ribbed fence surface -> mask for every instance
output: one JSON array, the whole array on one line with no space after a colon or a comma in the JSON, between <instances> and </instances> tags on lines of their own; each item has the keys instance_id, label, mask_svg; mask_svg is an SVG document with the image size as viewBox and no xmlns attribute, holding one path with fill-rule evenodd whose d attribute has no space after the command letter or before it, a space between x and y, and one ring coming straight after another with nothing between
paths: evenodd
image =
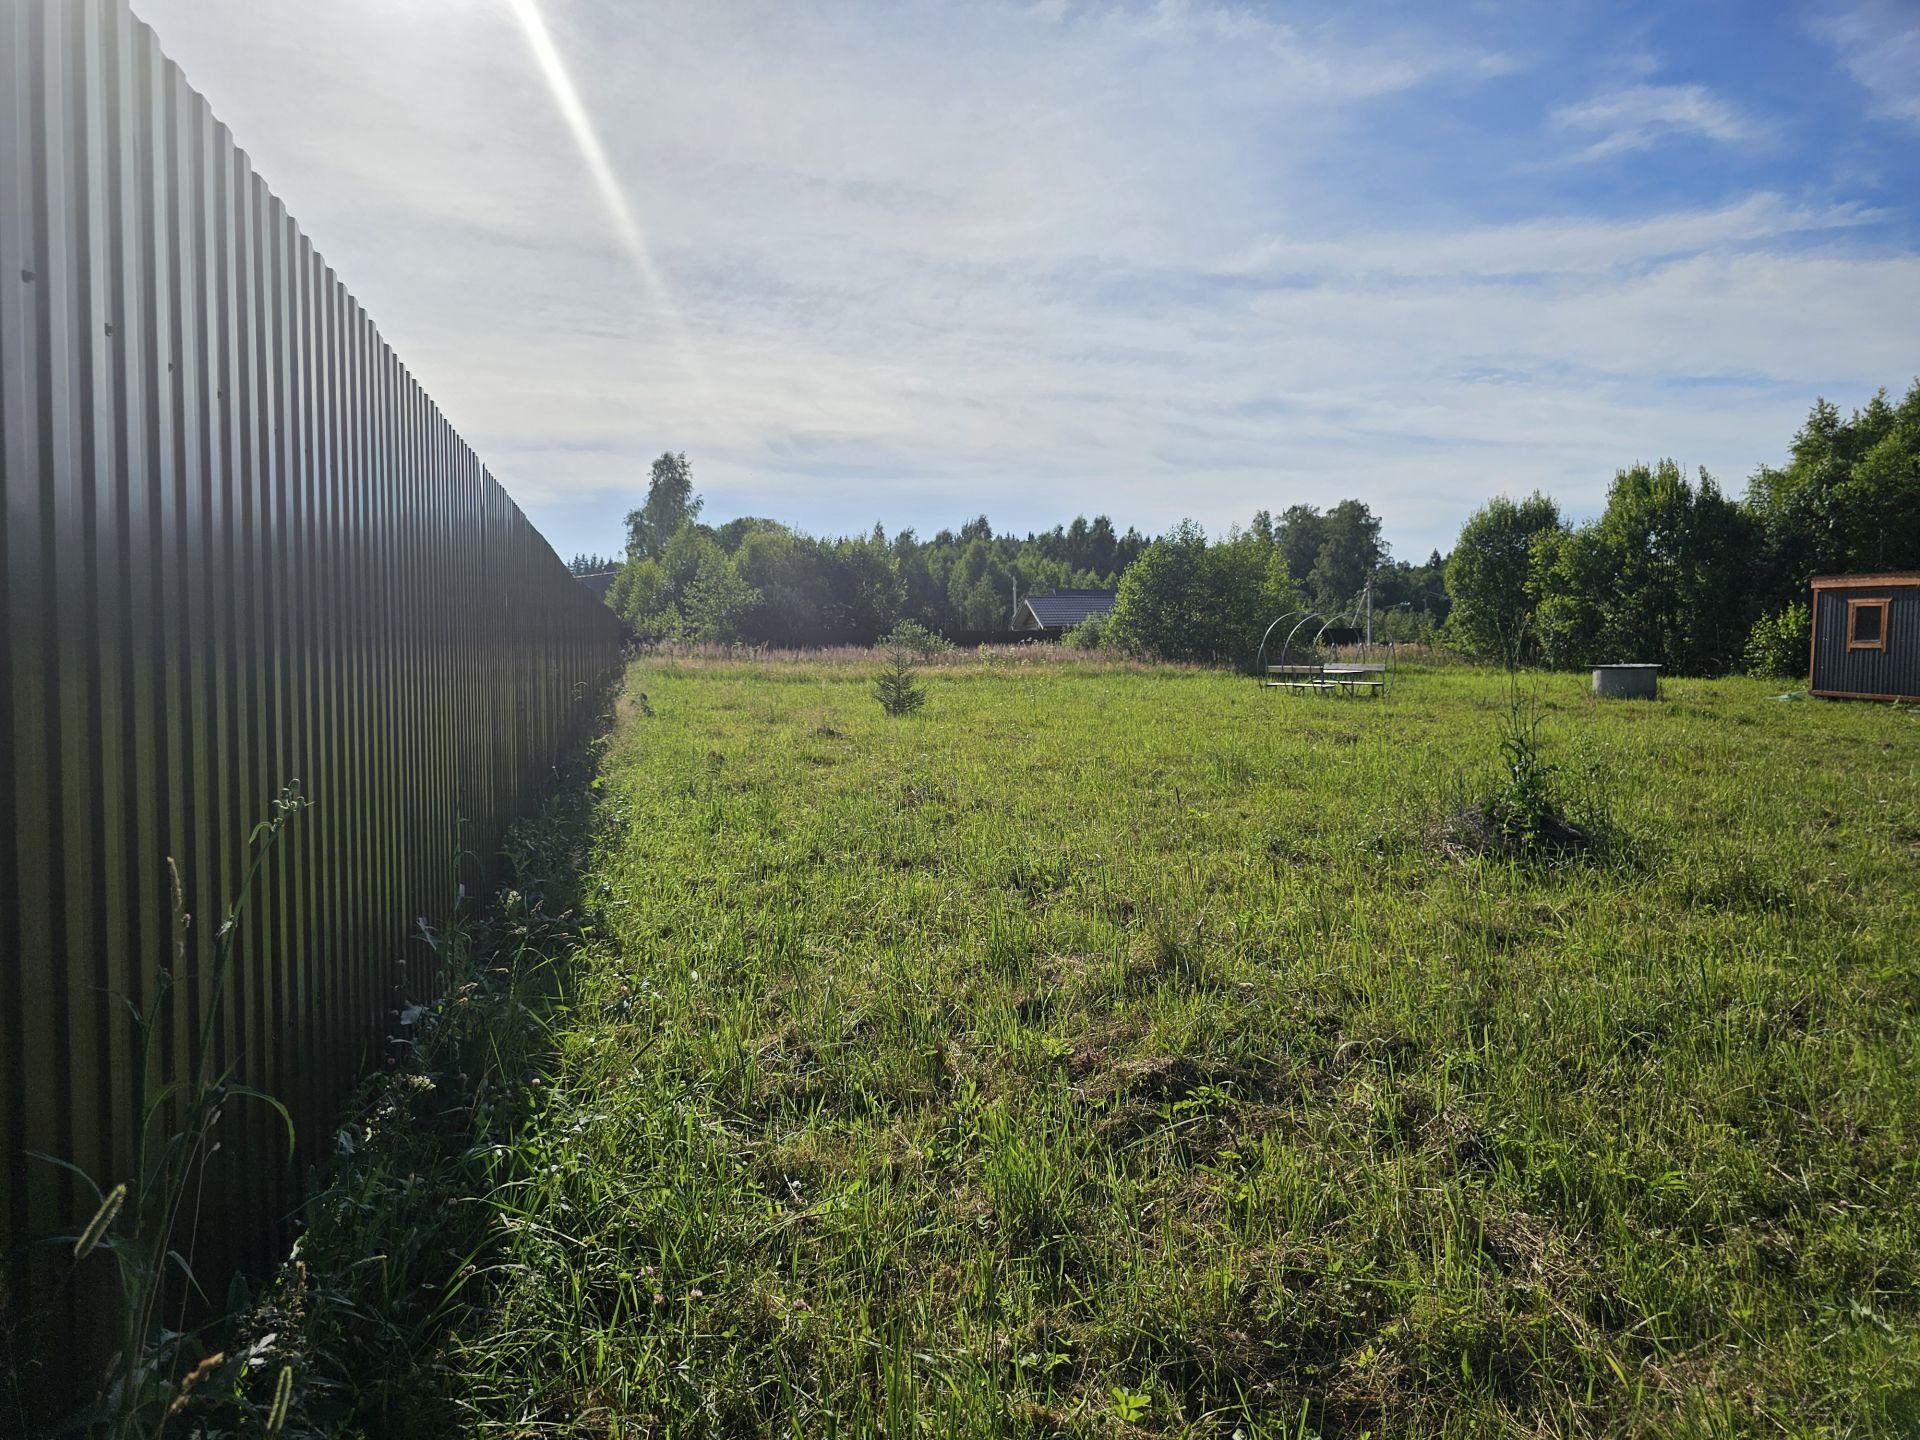
<instances>
[{"instance_id":1,"label":"ribbed fence surface","mask_svg":"<svg viewBox=\"0 0 1920 1440\"><path fill-rule=\"evenodd\" d=\"M123 1179L145 1089L126 1006L152 1004L163 966L179 978L152 1064L161 1077L186 1071L221 916L236 897L253 827L296 780L313 804L275 851L251 898L217 1046L245 1081L285 1100L299 1121L303 1153L292 1166L263 1106L231 1107L194 1257L209 1270L263 1255L354 1080L377 1060L407 962L419 992L432 957L411 933L447 915L461 851L468 884L589 719L588 696L619 658L618 622L565 568L418 386L144 25L118 0L0 0L0 436L6 506L0 558L0 1176L14 1315L45 1299L65 1262L55 1250L22 1267L29 1240L85 1222L93 1203L77 1179L25 1151L62 1156L108 1181ZM184 956L173 956L169 858L193 918Z\"/></svg>"}]
</instances>

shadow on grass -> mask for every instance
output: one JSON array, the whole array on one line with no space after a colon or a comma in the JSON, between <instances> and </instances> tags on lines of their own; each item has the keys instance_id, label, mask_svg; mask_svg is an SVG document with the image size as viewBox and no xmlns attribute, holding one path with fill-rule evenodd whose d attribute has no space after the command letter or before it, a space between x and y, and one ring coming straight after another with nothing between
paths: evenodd
<instances>
[{"instance_id":1,"label":"shadow on grass","mask_svg":"<svg viewBox=\"0 0 1920 1440\"><path fill-rule=\"evenodd\" d=\"M551 1018L567 993L570 966L582 940L581 876L594 826L594 768L612 721L611 695L591 739L561 769L554 792L535 814L513 827L502 846L498 888L480 904L464 903L443 932L421 925L414 938L435 955L436 994L401 1006L383 1069L362 1084L340 1122L329 1161L311 1170L295 1249L253 1303L237 1307L226 1352L246 1357L239 1381L184 1391L173 1425L197 1435L250 1434L279 1422L283 1434L430 1437L465 1431L442 1350L457 1323L485 1300L500 1231L488 1197L506 1152L541 1105L554 1051ZM295 1378L290 1398L274 1394L276 1376L289 1368Z\"/></svg>"}]
</instances>

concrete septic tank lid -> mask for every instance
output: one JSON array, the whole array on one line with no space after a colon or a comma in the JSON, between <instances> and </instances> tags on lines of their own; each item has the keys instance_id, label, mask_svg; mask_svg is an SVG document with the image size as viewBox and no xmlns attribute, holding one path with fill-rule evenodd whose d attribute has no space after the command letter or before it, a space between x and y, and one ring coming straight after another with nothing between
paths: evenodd
<instances>
[{"instance_id":1,"label":"concrete septic tank lid","mask_svg":"<svg viewBox=\"0 0 1920 1440\"><path fill-rule=\"evenodd\" d=\"M1659 664L1635 662L1593 666L1592 671L1593 692L1602 696L1635 698L1656 696Z\"/></svg>"}]
</instances>

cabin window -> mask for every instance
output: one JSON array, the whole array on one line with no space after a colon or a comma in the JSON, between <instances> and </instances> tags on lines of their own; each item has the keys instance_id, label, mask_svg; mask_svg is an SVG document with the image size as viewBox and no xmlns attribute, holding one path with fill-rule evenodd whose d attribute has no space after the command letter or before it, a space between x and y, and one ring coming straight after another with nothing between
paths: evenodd
<instances>
[{"instance_id":1,"label":"cabin window","mask_svg":"<svg viewBox=\"0 0 1920 1440\"><path fill-rule=\"evenodd\" d=\"M1890 601L1886 599L1848 600L1847 650L1885 650L1887 646L1888 613Z\"/></svg>"}]
</instances>

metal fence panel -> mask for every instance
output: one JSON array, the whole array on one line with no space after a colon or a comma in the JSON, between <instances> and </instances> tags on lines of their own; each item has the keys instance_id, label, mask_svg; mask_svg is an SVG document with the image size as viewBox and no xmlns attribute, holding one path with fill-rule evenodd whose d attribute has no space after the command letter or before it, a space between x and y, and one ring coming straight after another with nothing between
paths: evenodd
<instances>
[{"instance_id":1,"label":"metal fence panel","mask_svg":"<svg viewBox=\"0 0 1920 1440\"><path fill-rule=\"evenodd\" d=\"M282 787L298 780L314 804L271 858L250 905L216 1048L243 1080L288 1102L311 1160L348 1088L377 1058L406 959L419 987L426 950L408 939L418 917L445 919L459 855L489 857L591 717L585 700L620 658L620 624L569 572L450 426L124 0L8 0L0 9L0 448L5 493L0 582L0 1141L6 1152L0 1217L17 1313L54 1295L72 1324L90 1305L56 1253L27 1242L85 1221L93 1202L72 1174L23 1158L32 1149L67 1158L110 1183L125 1176L146 1085L124 1006L155 1001L163 968L179 978L172 1022L156 1035L156 1074L186 1074L210 988L215 932L248 864L248 835ZM231 1114L195 1256L210 1272L267 1258L298 1192L271 1116L257 1107ZM169 859L194 920L184 952L174 957Z\"/></svg>"}]
</instances>

